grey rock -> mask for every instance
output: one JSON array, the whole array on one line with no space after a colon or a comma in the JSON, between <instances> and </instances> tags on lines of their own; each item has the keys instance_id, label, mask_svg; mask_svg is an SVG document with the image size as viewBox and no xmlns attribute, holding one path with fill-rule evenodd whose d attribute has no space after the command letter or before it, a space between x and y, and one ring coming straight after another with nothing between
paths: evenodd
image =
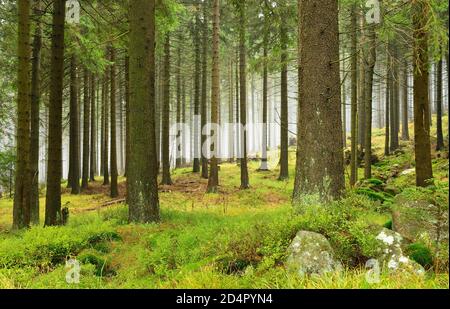
<instances>
[{"instance_id":1,"label":"grey rock","mask_svg":"<svg viewBox=\"0 0 450 309\"><path fill-rule=\"evenodd\" d=\"M286 267L288 271L297 273L299 276L312 275L322 275L327 273L339 271L342 269L342 265L339 261L335 259L333 250L328 240L323 235L316 233L305 231L300 231L291 244L288 250L289 254L286 263Z\"/></svg>"}]
</instances>

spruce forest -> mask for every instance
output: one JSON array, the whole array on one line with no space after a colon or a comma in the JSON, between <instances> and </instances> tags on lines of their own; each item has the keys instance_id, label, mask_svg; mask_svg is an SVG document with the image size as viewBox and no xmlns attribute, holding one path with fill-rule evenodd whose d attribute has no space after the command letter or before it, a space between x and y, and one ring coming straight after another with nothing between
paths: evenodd
<instances>
[{"instance_id":1,"label":"spruce forest","mask_svg":"<svg viewBox=\"0 0 450 309\"><path fill-rule=\"evenodd\" d=\"M439 0L0 0L0 289L364 289L449 289L449 127L448 123L449 95L448 1Z\"/></svg>"}]
</instances>

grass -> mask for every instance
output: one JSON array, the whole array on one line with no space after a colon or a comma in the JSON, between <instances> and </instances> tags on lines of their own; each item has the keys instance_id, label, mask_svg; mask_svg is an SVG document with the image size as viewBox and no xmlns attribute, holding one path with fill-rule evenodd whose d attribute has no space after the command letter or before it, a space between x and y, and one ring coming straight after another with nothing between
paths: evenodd
<instances>
[{"instance_id":1,"label":"grass","mask_svg":"<svg viewBox=\"0 0 450 309\"><path fill-rule=\"evenodd\" d=\"M347 265L344 272L321 277L301 278L286 272L283 266L286 248L299 229L304 228L323 231L335 246L339 257L343 259L354 253L355 246L359 246L359 257L369 253L369 239L364 236L367 226L382 226L390 220L390 213L379 206L379 202L351 193L349 198L340 204L343 212L356 218L352 226L337 216L322 216L320 211L309 216L295 216L290 202L293 186L294 164L295 158L292 152L290 170L291 180L283 182L277 181L278 171L258 172L258 162L249 162L251 189L244 191L239 190L239 167L234 164L222 164L220 172L220 194L205 195L206 182L191 174L189 168L173 171L174 187L162 188L160 196L162 219L161 224L131 225L127 223L128 209L122 204L103 207L110 200L107 189L96 183L87 195L71 196L66 190L61 202L71 210L68 226L46 229L37 226L27 231L11 232L12 200L0 198L0 288L286 288L290 289L305 288L366 288L449 288L448 272L435 274L430 271L425 278L402 275L395 276L382 274L377 284L367 284L364 261ZM409 154L385 158L380 154L381 163L374 167L374 175L391 173L393 163L405 166L411 164ZM75 285L67 284L65 278L68 269L65 264L67 258L77 258L82 261L80 283ZM448 183L448 160L436 159L433 165L437 179ZM401 189L413 185L415 175L406 175L390 179L390 184ZM332 229L348 226L351 235L345 235ZM375 136L375 148L379 150L382 138L380 131ZM405 142L406 153L411 152L411 145Z\"/></svg>"}]
</instances>

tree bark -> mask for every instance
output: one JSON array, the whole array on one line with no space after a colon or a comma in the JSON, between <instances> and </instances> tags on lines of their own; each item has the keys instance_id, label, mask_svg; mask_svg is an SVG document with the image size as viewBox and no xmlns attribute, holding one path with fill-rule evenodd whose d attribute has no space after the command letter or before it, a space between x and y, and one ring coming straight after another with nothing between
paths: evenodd
<instances>
[{"instance_id":1,"label":"tree bark","mask_svg":"<svg viewBox=\"0 0 450 309\"><path fill-rule=\"evenodd\" d=\"M299 86L301 90L299 94L299 110L297 160L293 199L294 205L301 204L304 195L318 195L323 201L340 197L345 189L343 155L340 83L339 62L339 50L338 3L334 0L321 1L319 6L315 1L299 0L299 40L302 44L299 48Z\"/></svg>"},{"instance_id":2,"label":"tree bark","mask_svg":"<svg viewBox=\"0 0 450 309\"><path fill-rule=\"evenodd\" d=\"M220 34L220 0L213 0L213 29L212 44L212 82L211 119L211 124L218 124L219 122L220 89L220 60L219 56L220 48L219 44ZM217 193L219 184L218 161L217 157L214 153L218 150L218 132L214 132L212 139L213 150L213 154L210 161L210 172L207 190L208 193Z\"/></svg>"},{"instance_id":3,"label":"tree bark","mask_svg":"<svg viewBox=\"0 0 450 309\"><path fill-rule=\"evenodd\" d=\"M416 0L412 2L413 16L414 42L414 123L415 145L416 169L416 182L417 186L428 186L428 181L433 178L431 159L430 127L429 114L429 97L428 93L429 89L428 85L429 81L428 64L428 48L426 26L430 14L428 1L422 0Z\"/></svg>"},{"instance_id":4,"label":"tree bark","mask_svg":"<svg viewBox=\"0 0 450 309\"><path fill-rule=\"evenodd\" d=\"M97 166L97 136L96 113L96 97L95 92L96 86L95 77L93 73L91 73L90 80L90 88L91 92L90 97L91 101L90 112L90 118L91 116L90 125L91 125L90 130L90 168L89 177L90 181L95 182L95 177Z\"/></svg>"},{"instance_id":5,"label":"tree bark","mask_svg":"<svg viewBox=\"0 0 450 309\"><path fill-rule=\"evenodd\" d=\"M200 39L199 35L200 25L200 18L198 10L195 17L196 18L194 38L195 54L195 60L194 83L194 141L193 145L194 149L193 172L198 174L200 171L200 150L199 139L201 134L199 126L200 126L199 120L200 114L200 64L201 61L200 56Z\"/></svg>"},{"instance_id":6,"label":"tree bark","mask_svg":"<svg viewBox=\"0 0 450 309\"><path fill-rule=\"evenodd\" d=\"M358 122L357 120L358 108L357 85L358 78L357 77L357 26L356 5L352 5L351 14L351 171L350 182L351 186L354 186L358 180L358 168L357 164L358 156L358 130L357 126Z\"/></svg>"},{"instance_id":7,"label":"tree bark","mask_svg":"<svg viewBox=\"0 0 450 309\"><path fill-rule=\"evenodd\" d=\"M280 133L281 138L280 153L280 169L279 180L283 181L289 179L288 152L288 125L289 127L288 118L288 78L287 63L288 59L287 48L287 35L288 31L286 25L286 19L281 16L280 31L281 53L281 104L280 127L281 132ZM283 9L281 12L283 13Z\"/></svg>"},{"instance_id":8,"label":"tree bark","mask_svg":"<svg viewBox=\"0 0 450 309\"><path fill-rule=\"evenodd\" d=\"M69 161L69 168L70 170L68 180L69 187L72 189L71 193L75 195L80 193L80 131L79 106L78 91L79 87L77 69L78 66L76 56L72 55L71 59L70 70L70 122Z\"/></svg>"},{"instance_id":9,"label":"tree bark","mask_svg":"<svg viewBox=\"0 0 450 309\"><path fill-rule=\"evenodd\" d=\"M170 34L166 34L164 46L164 74L163 78L164 82L164 87L162 115L162 167L163 169L161 185L173 185L171 178L170 171L170 68L171 70L170 63L171 58L170 51Z\"/></svg>"},{"instance_id":10,"label":"tree bark","mask_svg":"<svg viewBox=\"0 0 450 309\"><path fill-rule=\"evenodd\" d=\"M29 80L31 50L30 45L30 1L26 0L18 0L18 61L17 84L18 91L17 100L17 140L16 145L17 149L15 179L14 203L13 210L13 229L27 228L30 224L30 192L29 188L30 184L30 117L31 103L30 96L31 92Z\"/></svg>"},{"instance_id":11,"label":"tree bark","mask_svg":"<svg viewBox=\"0 0 450 309\"><path fill-rule=\"evenodd\" d=\"M365 108L365 143L364 141L365 149L364 157L365 165L365 178L369 180L372 176L372 120L373 90L374 70L376 62L376 51L377 43L375 29L375 24L368 25L367 36L369 42L367 60L368 60L367 67L366 76L365 80L366 84L365 88L366 92L365 97L366 101Z\"/></svg>"},{"instance_id":12,"label":"tree bark","mask_svg":"<svg viewBox=\"0 0 450 309\"><path fill-rule=\"evenodd\" d=\"M104 90L105 91L104 98L104 139L103 152L104 150L103 159L103 185L106 186L110 185L110 178L109 155L109 134L110 131L109 126L110 126L109 121L110 121L109 110L110 108L108 104L109 100L109 90L110 92L109 83L109 74L105 73Z\"/></svg>"},{"instance_id":13,"label":"tree bark","mask_svg":"<svg viewBox=\"0 0 450 309\"><path fill-rule=\"evenodd\" d=\"M202 79L201 102L201 148L201 177L208 180L208 161L203 150L203 145L205 144L207 137L203 132L203 130L207 123L207 63L208 41L208 18L207 13L208 1L203 1L203 14L202 37Z\"/></svg>"},{"instance_id":14,"label":"tree bark","mask_svg":"<svg viewBox=\"0 0 450 309\"><path fill-rule=\"evenodd\" d=\"M46 201L45 226L52 226L62 224L61 211L61 185L62 163L62 112L63 90L64 68L64 35L65 13L65 0L54 0L53 3L51 60L51 80L49 106L49 123L48 146L47 182Z\"/></svg>"},{"instance_id":15,"label":"tree bark","mask_svg":"<svg viewBox=\"0 0 450 309\"><path fill-rule=\"evenodd\" d=\"M87 68L84 68L84 74L83 81L84 79L83 102L84 103L83 110L83 154L82 177L82 183L81 187L83 191L88 190L89 174L89 168L90 146L90 107L91 100L90 95L90 82L89 78L90 74Z\"/></svg>"},{"instance_id":16,"label":"tree bark","mask_svg":"<svg viewBox=\"0 0 450 309\"><path fill-rule=\"evenodd\" d=\"M38 225L40 220L39 207L39 151L40 111L41 89L41 61L42 33L41 20L42 16L41 9L41 0L36 0L33 9L36 20L33 40L32 61L31 90L31 105L30 140L30 164L31 178L30 201L30 220L32 224Z\"/></svg>"},{"instance_id":17,"label":"tree bark","mask_svg":"<svg viewBox=\"0 0 450 309\"><path fill-rule=\"evenodd\" d=\"M111 90L110 97L110 120L111 124L110 141L110 163L111 177L110 194L111 198L115 198L119 196L118 187L118 178L117 155L117 135L116 112L116 61L115 51L114 47L110 47L110 59L112 63L110 73Z\"/></svg>"},{"instance_id":18,"label":"tree bark","mask_svg":"<svg viewBox=\"0 0 450 309\"><path fill-rule=\"evenodd\" d=\"M155 137L155 0L135 0L130 2L130 39L129 43L130 71L130 83L129 120L130 130L129 135L130 139L129 143L130 149L128 161L127 180L127 202L129 206L129 221L143 223L160 221L159 208L159 202L157 178L157 161Z\"/></svg>"},{"instance_id":19,"label":"tree bark","mask_svg":"<svg viewBox=\"0 0 450 309\"><path fill-rule=\"evenodd\" d=\"M241 141L241 155L240 159L241 181L241 189L247 189L250 187L249 180L247 162L247 133L245 129L247 122L247 86L246 88L247 80L246 60L247 52L246 34L247 20L247 4L245 0L243 0L239 5L239 18L240 22L239 33L239 40L240 44L239 51L239 66L240 88L240 125L244 128L242 132L240 132Z\"/></svg>"},{"instance_id":20,"label":"tree bark","mask_svg":"<svg viewBox=\"0 0 450 309\"><path fill-rule=\"evenodd\" d=\"M402 102L402 140L407 141L410 139L409 134L409 125L408 108L408 87L409 89L408 80L408 62L404 60L403 75L403 88L402 86L403 91Z\"/></svg>"},{"instance_id":21,"label":"tree bark","mask_svg":"<svg viewBox=\"0 0 450 309\"><path fill-rule=\"evenodd\" d=\"M443 109L443 95L442 86L443 88L442 75L443 71L442 48L440 52L441 54L437 66L437 78L436 85L437 89L436 92L437 96L436 100L437 122L437 143L436 150L439 151L443 150L445 145L444 146L443 127L442 121Z\"/></svg>"}]
</instances>

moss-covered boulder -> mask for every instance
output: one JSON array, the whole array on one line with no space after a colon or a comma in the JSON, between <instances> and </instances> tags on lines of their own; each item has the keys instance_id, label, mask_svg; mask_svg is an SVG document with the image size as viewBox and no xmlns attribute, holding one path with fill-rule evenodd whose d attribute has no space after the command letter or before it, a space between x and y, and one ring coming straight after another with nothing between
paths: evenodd
<instances>
[{"instance_id":1,"label":"moss-covered boulder","mask_svg":"<svg viewBox=\"0 0 450 309\"><path fill-rule=\"evenodd\" d=\"M333 250L328 240L323 235L316 233L305 231L300 231L298 233L288 249L288 257L285 265L288 271L296 273L300 276L313 275L320 275L341 270L342 266L340 262L335 259Z\"/></svg>"},{"instance_id":2,"label":"moss-covered boulder","mask_svg":"<svg viewBox=\"0 0 450 309\"><path fill-rule=\"evenodd\" d=\"M448 210L441 206L431 203L427 200L423 199L409 199L401 194L394 200L394 204L392 208L393 230L399 233L405 238L413 243L424 237L428 238L436 242L448 244L449 236L448 214Z\"/></svg>"},{"instance_id":3,"label":"moss-covered boulder","mask_svg":"<svg viewBox=\"0 0 450 309\"><path fill-rule=\"evenodd\" d=\"M404 273L421 276L425 275L425 271L423 267L414 261L405 256L403 252L402 247L403 238L400 234L388 229L383 228L378 235L376 239L379 241L379 246L377 259L382 267L392 274Z\"/></svg>"}]
</instances>

